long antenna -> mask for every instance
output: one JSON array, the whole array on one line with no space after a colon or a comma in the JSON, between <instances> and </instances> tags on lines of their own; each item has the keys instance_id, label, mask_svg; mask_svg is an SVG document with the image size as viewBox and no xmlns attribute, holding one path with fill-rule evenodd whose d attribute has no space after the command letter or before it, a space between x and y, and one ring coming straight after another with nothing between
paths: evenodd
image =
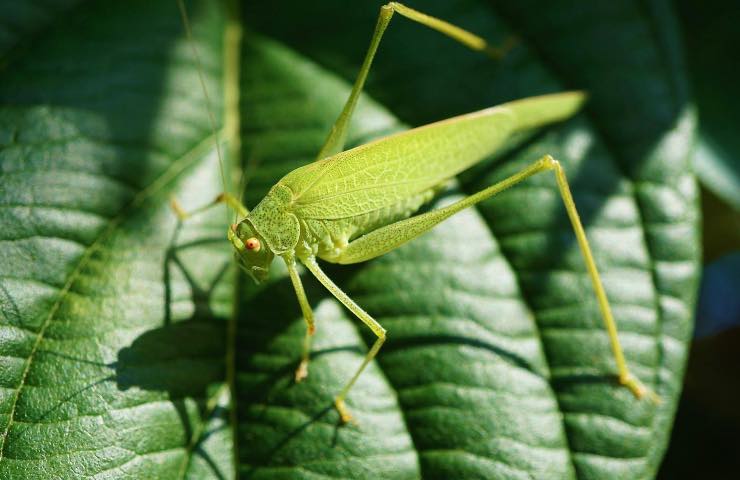
<instances>
[{"instance_id":1,"label":"long antenna","mask_svg":"<svg viewBox=\"0 0 740 480\"><path fill-rule=\"evenodd\" d=\"M217 131L215 117L211 107L211 103L204 78L202 65L198 51L195 42L193 38L190 24L185 6L183 0L177 0L178 5L185 30L187 40L192 50L194 58L196 63L199 81L206 101L206 108L208 115L211 129L215 142L218 159L220 175L224 192L228 193L224 168L224 163Z\"/></svg>"}]
</instances>

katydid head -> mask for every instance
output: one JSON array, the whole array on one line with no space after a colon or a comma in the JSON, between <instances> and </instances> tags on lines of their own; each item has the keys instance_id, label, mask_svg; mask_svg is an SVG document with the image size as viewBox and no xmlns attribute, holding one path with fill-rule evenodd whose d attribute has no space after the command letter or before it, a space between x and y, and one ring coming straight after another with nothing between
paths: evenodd
<instances>
[{"instance_id":1,"label":"katydid head","mask_svg":"<svg viewBox=\"0 0 740 480\"><path fill-rule=\"evenodd\" d=\"M228 238L236 250L236 256L240 265L250 276L258 284L265 280L269 274L269 268L274 258L274 254L267 245L264 239L257 233L248 220L242 220L240 223L231 225L227 233Z\"/></svg>"}]
</instances>

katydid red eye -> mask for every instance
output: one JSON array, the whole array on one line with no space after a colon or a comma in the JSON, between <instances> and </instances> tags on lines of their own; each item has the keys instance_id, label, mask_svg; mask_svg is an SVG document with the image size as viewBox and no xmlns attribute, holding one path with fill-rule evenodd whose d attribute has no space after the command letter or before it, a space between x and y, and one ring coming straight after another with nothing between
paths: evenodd
<instances>
[{"instance_id":1,"label":"katydid red eye","mask_svg":"<svg viewBox=\"0 0 740 480\"><path fill-rule=\"evenodd\" d=\"M247 239L245 243L246 248L249 250L257 252L259 251L261 247L261 243L260 242L257 238L252 237L248 239Z\"/></svg>"}]
</instances>

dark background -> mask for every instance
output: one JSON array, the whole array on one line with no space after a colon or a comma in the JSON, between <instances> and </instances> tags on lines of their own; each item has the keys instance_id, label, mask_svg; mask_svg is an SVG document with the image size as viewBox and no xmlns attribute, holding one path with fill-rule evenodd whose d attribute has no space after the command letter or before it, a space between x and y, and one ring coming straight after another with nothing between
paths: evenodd
<instances>
[{"instance_id":1,"label":"dark background","mask_svg":"<svg viewBox=\"0 0 740 480\"><path fill-rule=\"evenodd\" d=\"M740 64L736 47L740 42L740 6L739 2L714 0L707 2L683 0L676 3L682 30L687 64L700 120L699 136L710 140L720 153L721 165L714 165L699 154L696 159L696 167L702 186L703 237L705 266L697 311L695 339L691 349L684 387L670 444L658 478L664 479L687 478L736 478L740 467L740 214L737 203L733 204L732 191L723 191L712 177L713 169L721 169L722 176L737 184L740 173L738 157L740 118L735 107L737 96L733 91L737 83L737 68ZM740 192L737 188L734 192L735 199Z\"/></svg>"}]
</instances>

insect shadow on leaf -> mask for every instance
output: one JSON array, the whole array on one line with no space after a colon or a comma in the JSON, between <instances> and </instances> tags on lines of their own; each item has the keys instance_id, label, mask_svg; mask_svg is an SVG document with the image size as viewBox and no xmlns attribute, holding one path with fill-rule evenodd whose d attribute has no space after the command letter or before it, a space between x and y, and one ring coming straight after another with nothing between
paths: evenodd
<instances>
[{"instance_id":1,"label":"insect shadow on leaf","mask_svg":"<svg viewBox=\"0 0 740 480\"><path fill-rule=\"evenodd\" d=\"M183 226L179 222L174 230L163 260L164 306L164 323L161 327L146 331L118 353L118 360L111 367L115 369L115 379L120 390L127 390L133 388L166 392L180 418L187 441L186 449L192 455L197 455L202 458L218 478L225 478L216 463L201 446L202 442L215 432L208 430L208 420L215 418L228 418L228 412L218 400L227 387L223 384L226 337L226 321L218 316L211 306L214 291L228 271L229 262L223 262L206 288L200 286L179 254L188 250L207 245L223 239L199 238L190 242L177 244ZM190 291L189 300L193 307L192 313L183 320L176 320L172 305L176 301L173 291L173 268L180 272ZM201 425L192 426L185 402L187 398L201 399Z\"/></svg>"}]
</instances>

